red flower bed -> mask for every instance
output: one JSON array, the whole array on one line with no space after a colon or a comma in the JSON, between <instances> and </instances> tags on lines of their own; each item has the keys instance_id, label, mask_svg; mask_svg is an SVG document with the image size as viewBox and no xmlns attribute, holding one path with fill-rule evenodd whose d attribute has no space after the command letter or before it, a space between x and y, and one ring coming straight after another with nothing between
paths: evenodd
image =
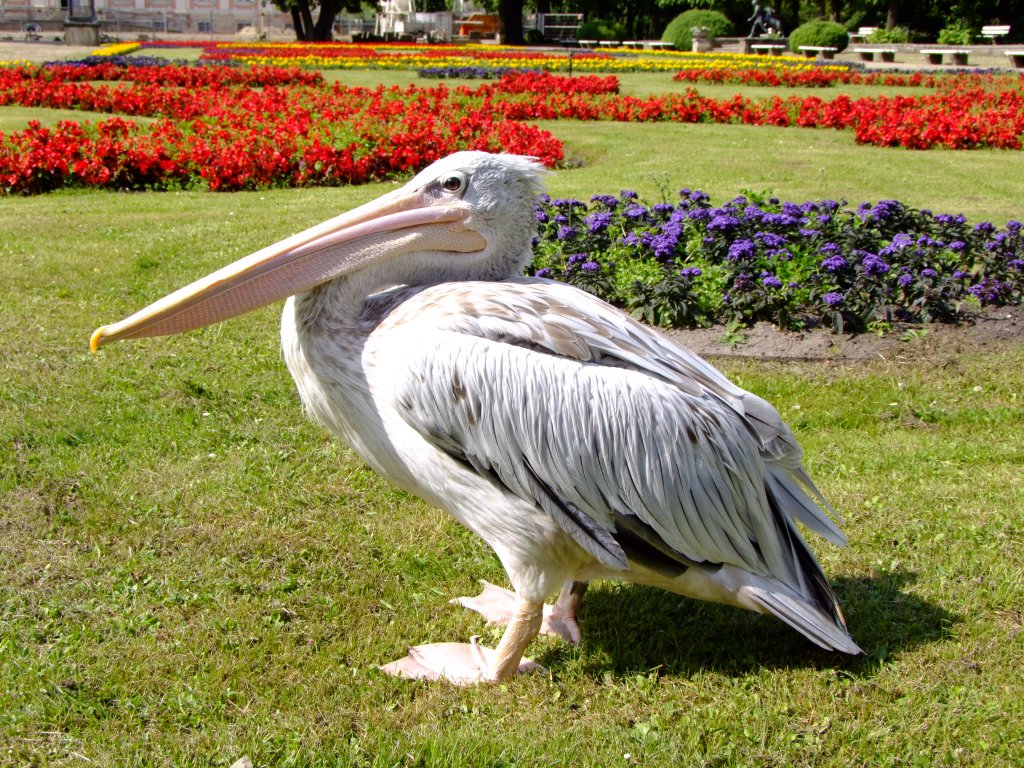
<instances>
[{"instance_id":1,"label":"red flower bed","mask_svg":"<svg viewBox=\"0 0 1024 768\"><path fill-rule=\"evenodd\" d=\"M915 73L909 74L874 72L863 72L847 69L830 69L815 67L809 68L742 69L713 68L681 70L674 75L673 79L679 82L756 85L776 87L828 87L838 84L847 84L900 87L936 87L949 77Z\"/></svg>"},{"instance_id":2,"label":"red flower bed","mask_svg":"<svg viewBox=\"0 0 1024 768\"><path fill-rule=\"evenodd\" d=\"M476 93L481 95L492 92L508 94L519 93L534 93L543 94L556 92L574 94L617 94L619 90L619 82L617 77L613 75L603 77L594 75L586 75L574 77L559 76L546 72L524 72L504 74L495 86L484 85L476 89Z\"/></svg>"},{"instance_id":3,"label":"red flower bed","mask_svg":"<svg viewBox=\"0 0 1024 768\"><path fill-rule=\"evenodd\" d=\"M126 81L186 87L202 87L236 85L259 87L275 85L316 85L325 83L321 73L301 69L268 66L240 67L207 66L193 67L169 64L162 66L127 66L119 62L107 61L87 64L57 62L48 64L41 72L42 76L61 81Z\"/></svg>"},{"instance_id":4,"label":"red flower bed","mask_svg":"<svg viewBox=\"0 0 1024 768\"><path fill-rule=\"evenodd\" d=\"M816 97L774 97L755 101L738 96L722 100L702 96L695 91L643 99L619 95L575 93L565 88L525 88L512 93L485 87L461 92L482 95L486 107L511 120L546 120L569 119L584 120L710 122L845 129L854 129L857 142L922 149L940 146L958 150L982 147L1021 149L1024 132L1024 92L1017 78L945 78L937 93L920 96L866 97L854 100L842 94L830 102ZM520 83L532 76L522 75Z\"/></svg>"},{"instance_id":5,"label":"red flower bed","mask_svg":"<svg viewBox=\"0 0 1024 768\"><path fill-rule=\"evenodd\" d=\"M471 101L455 99L445 86L429 89L364 89L316 86L266 87L261 90L216 84L199 88L140 83L117 87L61 80L58 73L21 68L0 70L0 104L88 110L154 118L154 122L140 123L117 117L94 124L63 122L51 130L34 123L27 130L0 137L0 188L7 192L39 192L70 185L108 185L123 188L161 188L202 184L213 190L249 189L275 185L319 185L365 182L415 170L458 149L477 149L535 155L552 167L562 159L562 146L554 137L532 125L511 122Z\"/></svg>"},{"instance_id":6,"label":"red flower bed","mask_svg":"<svg viewBox=\"0 0 1024 768\"><path fill-rule=\"evenodd\" d=\"M830 101L814 97L712 99L694 91L649 98L620 96L616 77L564 78L545 73L505 75L498 83L450 90L444 84L429 88L344 88L292 70L176 67L136 68L112 71L66 66L46 68L0 68L0 104L97 111L118 116L92 123L62 122L52 129L33 124L27 130L0 136L0 192L39 192L63 186L104 185L127 189L201 186L216 190L356 183L408 173L460 148L533 154L552 167L563 159L562 145L552 135L524 121L544 119L703 122L852 129L857 141L881 146L1020 149L1024 131L1024 90L1011 80L947 79L933 94L852 99L843 94ZM110 85L83 81L100 75L128 81ZM125 116L149 117L138 123Z\"/></svg>"}]
</instances>

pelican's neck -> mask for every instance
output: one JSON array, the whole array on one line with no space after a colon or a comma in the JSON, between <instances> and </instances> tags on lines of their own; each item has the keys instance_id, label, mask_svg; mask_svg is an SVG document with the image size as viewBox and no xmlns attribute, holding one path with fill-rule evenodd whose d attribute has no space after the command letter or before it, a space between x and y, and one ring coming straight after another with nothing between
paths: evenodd
<instances>
[{"instance_id":1,"label":"pelican's neck","mask_svg":"<svg viewBox=\"0 0 1024 768\"><path fill-rule=\"evenodd\" d=\"M481 254L430 252L371 262L361 268L340 276L296 296L296 319L309 327L325 322L333 328L364 326L367 320L367 307L371 298L397 286L407 286L412 290L450 282L479 281L497 281L520 274L532 255L527 241L521 244L505 243L497 251L489 249Z\"/></svg>"}]
</instances>

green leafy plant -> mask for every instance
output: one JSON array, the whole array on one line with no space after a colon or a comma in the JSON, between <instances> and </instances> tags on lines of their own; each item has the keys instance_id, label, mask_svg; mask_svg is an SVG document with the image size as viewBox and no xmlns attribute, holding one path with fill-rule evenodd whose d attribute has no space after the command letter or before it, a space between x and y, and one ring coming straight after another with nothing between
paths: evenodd
<instances>
[{"instance_id":1,"label":"green leafy plant","mask_svg":"<svg viewBox=\"0 0 1024 768\"><path fill-rule=\"evenodd\" d=\"M680 14L668 24L662 36L662 40L673 43L678 50L690 50L692 42L691 28L696 27L706 27L709 31L712 38L731 34L735 30L732 22L723 14L717 11L697 9L691 9Z\"/></svg>"},{"instance_id":2,"label":"green leafy plant","mask_svg":"<svg viewBox=\"0 0 1024 768\"><path fill-rule=\"evenodd\" d=\"M897 26L890 29L879 28L866 37L866 42L874 44L898 44L910 42L911 38L911 32L907 27Z\"/></svg>"},{"instance_id":3,"label":"green leafy plant","mask_svg":"<svg viewBox=\"0 0 1024 768\"><path fill-rule=\"evenodd\" d=\"M577 30L577 38L583 40L607 40L620 41L624 39L626 35L624 26L618 22L614 22L597 19L584 21Z\"/></svg>"},{"instance_id":4,"label":"green leafy plant","mask_svg":"<svg viewBox=\"0 0 1024 768\"><path fill-rule=\"evenodd\" d=\"M949 22L945 28L940 31L936 42L941 45L967 45L971 44L975 36L975 31L967 22L961 19L957 19Z\"/></svg>"},{"instance_id":5,"label":"green leafy plant","mask_svg":"<svg viewBox=\"0 0 1024 768\"><path fill-rule=\"evenodd\" d=\"M821 46L834 47L841 51L847 47L849 42L849 36L845 28L841 25L832 21L815 20L801 25L792 31L789 37L790 50L798 51L800 46Z\"/></svg>"}]
</instances>

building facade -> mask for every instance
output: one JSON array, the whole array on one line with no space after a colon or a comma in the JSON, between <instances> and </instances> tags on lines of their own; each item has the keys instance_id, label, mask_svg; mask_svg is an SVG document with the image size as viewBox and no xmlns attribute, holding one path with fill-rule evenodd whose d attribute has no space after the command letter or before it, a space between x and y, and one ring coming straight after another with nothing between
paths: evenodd
<instances>
[{"instance_id":1,"label":"building facade","mask_svg":"<svg viewBox=\"0 0 1024 768\"><path fill-rule=\"evenodd\" d=\"M91 0L104 35L133 37L139 34L182 34L193 36L214 35L218 36L244 34L256 36L263 34L286 34L291 27L291 17L264 0ZM45 35L52 28L56 30L69 15L69 2L74 4L75 16L83 4L82 0L0 0L0 22L6 30L35 24Z\"/></svg>"}]
</instances>

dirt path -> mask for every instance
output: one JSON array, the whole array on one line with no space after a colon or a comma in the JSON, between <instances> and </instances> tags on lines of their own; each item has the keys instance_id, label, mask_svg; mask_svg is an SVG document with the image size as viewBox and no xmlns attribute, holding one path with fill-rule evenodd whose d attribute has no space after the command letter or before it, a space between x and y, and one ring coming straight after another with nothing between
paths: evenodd
<instances>
[{"instance_id":1,"label":"dirt path","mask_svg":"<svg viewBox=\"0 0 1024 768\"><path fill-rule=\"evenodd\" d=\"M667 331L667 335L703 356L745 357L769 360L844 361L863 361L878 360L901 361L928 360L937 362L964 354L973 354L1024 345L1024 306L987 309L971 321L959 325L939 324L919 325L901 324L882 336L872 333L838 335L823 329L801 332L782 332L766 322L730 335L724 327L689 331Z\"/></svg>"},{"instance_id":2,"label":"dirt path","mask_svg":"<svg viewBox=\"0 0 1024 768\"><path fill-rule=\"evenodd\" d=\"M90 55L96 48L89 46L70 46L60 42L52 42L0 41L0 61L26 61L34 63L66 59L77 59Z\"/></svg>"}]
</instances>

